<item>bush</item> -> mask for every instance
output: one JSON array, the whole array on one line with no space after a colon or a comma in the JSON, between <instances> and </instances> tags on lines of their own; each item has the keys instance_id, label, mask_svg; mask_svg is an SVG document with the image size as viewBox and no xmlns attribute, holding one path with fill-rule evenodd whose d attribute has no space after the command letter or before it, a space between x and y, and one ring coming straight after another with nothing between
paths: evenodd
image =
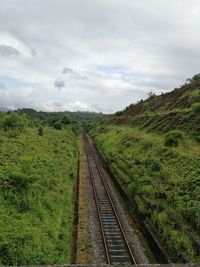
<instances>
[{"instance_id":1,"label":"bush","mask_svg":"<svg viewBox=\"0 0 200 267\"><path fill-rule=\"evenodd\" d=\"M189 101L191 104L199 101L200 97L200 89L198 88L194 89L193 91L189 92L189 96L188 93L187 91L187 93L189 100Z\"/></svg>"},{"instance_id":2,"label":"bush","mask_svg":"<svg viewBox=\"0 0 200 267\"><path fill-rule=\"evenodd\" d=\"M22 132L24 130L25 126L25 119L21 116L18 115L14 113L11 113L4 117L4 118L1 123L1 128L6 132L12 132L12 133L16 132L16 134Z\"/></svg>"},{"instance_id":3,"label":"bush","mask_svg":"<svg viewBox=\"0 0 200 267\"><path fill-rule=\"evenodd\" d=\"M161 167L161 163L159 159L157 158L150 158L146 160L145 161L145 166L150 168L151 171L154 172L160 171Z\"/></svg>"},{"instance_id":4,"label":"bush","mask_svg":"<svg viewBox=\"0 0 200 267\"><path fill-rule=\"evenodd\" d=\"M54 122L54 128L58 130L61 130L62 128L62 124L60 122L56 122L55 124Z\"/></svg>"},{"instance_id":5,"label":"bush","mask_svg":"<svg viewBox=\"0 0 200 267\"><path fill-rule=\"evenodd\" d=\"M17 171L12 171L8 176L3 179L6 183L7 187L11 189L11 188L15 189L14 188L19 191L26 191L28 188L33 182L38 180L39 176L35 175L27 175L21 172Z\"/></svg>"},{"instance_id":6,"label":"bush","mask_svg":"<svg viewBox=\"0 0 200 267\"><path fill-rule=\"evenodd\" d=\"M44 132L43 128L41 127L39 127L38 130L38 134L39 136L43 136Z\"/></svg>"},{"instance_id":7,"label":"bush","mask_svg":"<svg viewBox=\"0 0 200 267\"><path fill-rule=\"evenodd\" d=\"M177 130L172 131L168 132L165 136L165 146L176 147L178 146L180 141L183 140L184 140L184 135L181 131Z\"/></svg>"},{"instance_id":8,"label":"bush","mask_svg":"<svg viewBox=\"0 0 200 267\"><path fill-rule=\"evenodd\" d=\"M128 193L133 196L137 193L138 187L137 183L134 181L132 182L128 185Z\"/></svg>"},{"instance_id":9,"label":"bush","mask_svg":"<svg viewBox=\"0 0 200 267\"><path fill-rule=\"evenodd\" d=\"M200 81L200 73L197 74L192 77L193 82L194 81Z\"/></svg>"},{"instance_id":10,"label":"bush","mask_svg":"<svg viewBox=\"0 0 200 267\"><path fill-rule=\"evenodd\" d=\"M191 106L194 111L200 111L200 103L193 103Z\"/></svg>"}]
</instances>

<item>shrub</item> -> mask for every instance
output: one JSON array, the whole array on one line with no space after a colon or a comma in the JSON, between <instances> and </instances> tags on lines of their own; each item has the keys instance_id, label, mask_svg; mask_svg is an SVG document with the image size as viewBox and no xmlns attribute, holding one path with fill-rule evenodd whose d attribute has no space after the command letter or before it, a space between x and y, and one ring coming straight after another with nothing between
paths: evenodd
<instances>
[{"instance_id":1,"label":"shrub","mask_svg":"<svg viewBox=\"0 0 200 267\"><path fill-rule=\"evenodd\" d=\"M150 158L146 160L145 161L145 166L149 167L152 172L155 172L160 171L161 167L161 163L159 159L157 158Z\"/></svg>"},{"instance_id":2,"label":"shrub","mask_svg":"<svg viewBox=\"0 0 200 267\"><path fill-rule=\"evenodd\" d=\"M187 91L186 93L187 93L189 100L189 101L191 104L195 102L199 102L198 101L200 97L200 89L198 88L194 89L193 91L189 92L189 94L189 96Z\"/></svg>"},{"instance_id":3,"label":"shrub","mask_svg":"<svg viewBox=\"0 0 200 267\"><path fill-rule=\"evenodd\" d=\"M200 103L193 103L191 106L194 111L200 111Z\"/></svg>"},{"instance_id":4,"label":"shrub","mask_svg":"<svg viewBox=\"0 0 200 267\"><path fill-rule=\"evenodd\" d=\"M135 181L131 182L128 186L128 193L133 196L133 195L137 193L138 187L137 183Z\"/></svg>"},{"instance_id":5,"label":"shrub","mask_svg":"<svg viewBox=\"0 0 200 267\"><path fill-rule=\"evenodd\" d=\"M200 73L199 73L195 75L191 78L188 78L187 81L190 82L196 81L200 81Z\"/></svg>"},{"instance_id":6,"label":"shrub","mask_svg":"<svg viewBox=\"0 0 200 267\"><path fill-rule=\"evenodd\" d=\"M61 130L62 128L62 124L60 122L56 122L55 124L54 122L54 128L58 130Z\"/></svg>"},{"instance_id":7,"label":"shrub","mask_svg":"<svg viewBox=\"0 0 200 267\"><path fill-rule=\"evenodd\" d=\"M6 189L11 189L19 191L26 191L33 182L38 180L39 176L35 175L27 175L21 172L17 171L13 170L15 171L13 171L9 173L2 179L1 179Z\"/></svg>"},{"instance_id":8,"label":"shrub","mask_svg":"<svg viewBox=\"0 0 200 267\"><path fill-rule=\"evenodd\" d=\"M124 113L122 111L118 111L114 114L117 116L120 116Z\"/></svg>"},{"instance_id":9,"label":"shrub","mask_svg":"<svg viewBox=\"0 0 200 267\"><path fill-rule=\"evenodd\" d=\"M2 119L1 128L6 132L16 132L16 134L23 131L25 127L25 119L21 116L18 115L14 113L11 113L4 117L3 121Z\"/></svg>"},{"instance_id":10,"label":"shrub","mask_svg":"<svg viewBox=\"0 0 200 267\"><path fill-rule=\"evenodd\" d=\"M39 136L43 136L44 132L43 128L41 127L39 127L38 130L38 134Z\"/></svg>"},{"instance_id":11,"label":"shrub","mask_svg":"<svg viewBox=\"0 0 200 267\"><path fill-rule=\"evenodd\" d=\"M176 147L178 146L180 141L183 140L184 140L184 135L181 131L177 130L175 130L168 132L165 136L165 146Z\"/></svg>"},{"instance_id":12,"label":"shrub","mask_svg":"<svg viewBox=\"0 0 200 267\"><path fill-rule=\"evenodd\" d=\"M148 111L149 109L149 101L148 103L147 101L143 103L143 111Z\"/></svg>"},{"instance_id":13,"label":"shrub","mask_svg":"<svg viewBox=\"0 0 200 267\"><path fill-rule=\"evenodd\" d=\"M192 77L193 82L194 81L200 81L200 73L197 74Z\"/></svg>"}]
</instances>

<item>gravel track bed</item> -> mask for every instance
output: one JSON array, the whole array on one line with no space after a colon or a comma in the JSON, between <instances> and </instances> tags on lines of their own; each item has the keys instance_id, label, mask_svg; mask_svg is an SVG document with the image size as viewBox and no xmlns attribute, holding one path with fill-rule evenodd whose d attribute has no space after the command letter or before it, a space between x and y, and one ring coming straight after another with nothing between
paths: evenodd
<instances>
[{"instance_id":1,"label":"gravel track bed","mask_svg":"<svg viewBox=\"0 0 200 267\"><path fill-rule=\"evenodd\" d=\"M89 172L87 169L87 175L86 179L87 183L88 195L89 211L88 213L89 221L89 238L91 239L90 242L92 243L94 256L94 263L97 264L105 264L106 260L105 254L104 251L104 247L101 232L98 216L97 209L96 211L96 206L93 194L93 191L89 174ZM88 170L88 165L87 168Z\"/></svg>"},{"instance_id":2,"label":"gravel track bed","mask_svg":"<svg viewBox=\"0 0 200 267\"><path fill-rule=\"evenodd\" d=\"M130 217L124 209L119 199L119 196L113 184L110 176L103 166L103 164L101 164L102 170L105 174L107 178L106 183L108 186L111 196L119 217L122 225L125 232L126 237L132 250L137 263L138 264L145 264L150 263L144 253L144 250L137 236L138 229L134 228L133 224L130 221ZM89 172L87 169L87 186L88 190L89 212L89 234L93 248L94 254L94 264L105 264L106 260L101 232L96 207L95 201L93 195L93 191L89 174ZM96 155L101 163L103 163L99 158L97 152Z\"/></svg>"}]
</instances>

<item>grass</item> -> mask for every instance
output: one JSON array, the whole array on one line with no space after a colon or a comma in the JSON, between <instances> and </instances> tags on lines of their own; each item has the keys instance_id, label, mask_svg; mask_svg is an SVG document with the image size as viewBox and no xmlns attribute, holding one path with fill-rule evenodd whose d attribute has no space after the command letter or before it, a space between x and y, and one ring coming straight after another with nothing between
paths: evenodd
<instances>
[{"instance_id":1,"label":"grass","mask_svg":"<svg viewBox=\"0 0 200 267\"><path fill-rule=\"evenodd\" d=\"M169 147L165 146L165 136L146 132L134 127L125 126L109 125L104 124L93 129L90 133L98 147L104 155L114 172L127 189L127 191L137 204L140 211L144 216L146 221L150 224L153 230L164 243L172 257L173 261L181 262L185 260L189 262L200 262L200 259L194 247L194 236L198 241L200 230L200 168L200 144L185 136L179 143L177 147Z\"/></svg>"},{"instance_id":2,"label":"grass","mask_svg":"<svg viewBox=\"0 0 200 267\"><path fill-rule=\"evenodd\" d=\"M11 134L11 131L4 128L0 128L0 212L1 216L0 227L0 265L31 265L54 264L61 264L70 263L71 247L71 230L73 219L73 189L77 172L77 164L78 156L76 144L76 136L69 125L60 131L45 125L38 133L38 127L34 126L30 120L20 115L25 125L22 132L18 127L15 135ZM2 121L5 126L5 118L13 115L0 115L0 126ZM14 125L13 132L16 129Z\"/></svg>"}]
</instances>

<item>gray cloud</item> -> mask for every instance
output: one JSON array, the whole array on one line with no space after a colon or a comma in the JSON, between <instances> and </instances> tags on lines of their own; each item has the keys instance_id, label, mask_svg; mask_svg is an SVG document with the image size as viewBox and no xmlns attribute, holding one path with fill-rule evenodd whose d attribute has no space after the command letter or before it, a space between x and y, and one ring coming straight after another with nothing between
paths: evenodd
<instances>
[{"instance_id":1,"label":"gray cloud","mask_svg":"<svg viewBox=\"0 0 200 267\"><path fill-rule=\"evenodd\" d=\"M67 74L70 78L74 79L87 80L88 78L80 73L79 73L75 71L71 68L65 67L62 72L63 74Z\"/></svg>"},{"instance_id":2,"label":"gray cloud","mask_svg":"<svg viewBox=\"0 0 200 267\"><path fill-rule=\"evenodd\" d=\"M0 46L0 55L7 57L8 56L19 56L20 54L20 52L16 49L11 46L1 45Z\"/></svg>"},{"instance_id":3,"label":"gray cloud","mask_svg":"<svg viewBox=\"0 0 200 267\"><path fill-rule=\"evenodd\" d=\"M0 105L4 104L8 106L27 105L46 110L71 109L86 108L105 112L118 110L129 104L147 96L148 91L152 90L158 93L172 89L183 82L188 78L199 72L200 44L199 30L200 26L200 0L117 0L84 0L68 1L62 0L58 1L50 0L16 0L14 1L0 1L0 56L4 55L5 59L0 61L0 77L3 83L8 84L11 88L1 89ZM22 82L20 87L19 83L12 82L7 83L6 79ZM18 50L21 56L15 56ZM66 82L70 84L69 88L65 86ZM30 82L30 86L23 86ZM57 90L64 87L64 90ZM59 103L56 107L55 103Z\"/></svg>"},{"instance_id":4,"label":"gray cloud","mask_svg":"<svg viewBox=\"0 0 200 267\"><path fill-rule=\"evenodd\" d=\"M65 88L65 81L61 80L57 80L54 82L54 86L59 89L63 88L64 86Z\"/></svg>"},{"instance_id":5,"label":"gray cloud","mask_svg":"<svg viewBox=\"0 0 200 267\"><path fill-rule=\"evenodd\" d=\"M63 68L63 69L62 73L67 74L71 74L69 75L73 74L72 75L76 74L73 69L67 67Z\"/></svg>"},{"instance_id":6,"label":"gray cloud","mask_svg":"<svg viewBox=\"0 0 200 267\"><path fill-rule=\"evenodd\" d=\"M0 90L3 89L1 90L6 90L7 88L7 87L1 80L0 82Z\"/></svg>"}]
</instances>

